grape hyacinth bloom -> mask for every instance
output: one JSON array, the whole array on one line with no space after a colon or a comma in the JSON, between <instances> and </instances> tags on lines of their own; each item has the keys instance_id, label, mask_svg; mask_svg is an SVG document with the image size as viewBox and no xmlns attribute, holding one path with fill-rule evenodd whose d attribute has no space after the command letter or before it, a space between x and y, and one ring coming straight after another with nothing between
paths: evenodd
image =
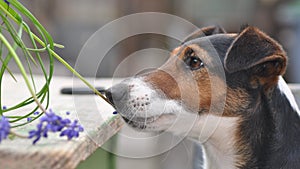
<instances>
[{"instance_id":1,"label":"grape hyacinth bloom","mask_svg":"<svg viewBox=\"0 0 300 169\"><path fill-rule=\"evenodd\" d=\"M67 136L68 140L71 140L74 136L76 139L79 135L79 132L82 132L83 131L83 127L77 124L79 122L76 120L74 120L74 122L68 126L65 130L62 131L60 135L61 137L63 136Z\"/></svg>"},{"instance_id":2,"label":"grape hyacinth bloom","mask_svg":"<svg viewBox=\"0 0 300 169\"><path fill-rule=\"evenodd\" d=\"M3 116L1 117L0 118L0 144L2 140L6 139L10 132L10 125L8 119Z\"/></svg>"},{"instance_id":3,"label":"grape hyacinth bloom","mask_svg":"<svg viewBox=\"0 0 300 169\"><path fill-rule=\"evenodd\" d=\"M69 141L70 140L74 137L78 137L79 136L79 132L83 132L83 128L80 124L79 126L77 119L72 123L70 119L66 118L64 119L60 116L56 115L51 109L49 111L45 113L45 115L40 118L40 122L37 125L37 126L36 130L33 130L29 131L29 138L36 138L33 140L33 144L37 144L35 143L40 140L41 136L47 138L48 136L48 132L61 132L60 136L67 136Z\"/></svg>"}]
</instances>

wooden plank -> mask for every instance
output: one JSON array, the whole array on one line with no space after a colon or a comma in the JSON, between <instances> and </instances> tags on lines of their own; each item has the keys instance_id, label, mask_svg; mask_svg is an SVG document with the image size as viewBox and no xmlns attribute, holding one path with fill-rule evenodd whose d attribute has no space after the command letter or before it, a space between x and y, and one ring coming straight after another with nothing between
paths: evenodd
<instances>
[{"instance_id":1,"label":"wooden plank","mask_svg":"<svg viewBox=\"0 0 300 169\"><path fill-rule=\"evenodd\" d=\"M114 110L111 106L95 95L61 95L59 90L63 87L84 86L79 80L74 79L71 77L54 77L51 86L51 102L50 107L58 114L64 117L68 117L72 119L78 119L85 129L84 133L81 133L79 138L69 141L65 138L61 138L58 134L50 133L48 139L42 138L36 145L32 145L32 140L17 138L13 140L4 140L0 145L0 169L15 169L19 168L26 169L62 169L73 169L77 166L79 162L85 159L94 152L97 148L103 144L119 130L123 124L119 116L111 114ZM3 105L9 106L29 96L29 94L24 83L20 77L16 77L21 80L16 84L10 77L5 76L3 86L4 88L3 93ZM28 131L35 128L35 126L38 121L36 121L29 125L15 129L14 131L22 134L27 135ZM112 81L108 79L98 79L93 81L95 85L107 87L110 86ZM37 86L41 86L43 78L39 76ZM30 109L25 107L23 110L11 114L19 114ZM66 111L72 112L67 116Z\"/></svg>"}]
</instances>

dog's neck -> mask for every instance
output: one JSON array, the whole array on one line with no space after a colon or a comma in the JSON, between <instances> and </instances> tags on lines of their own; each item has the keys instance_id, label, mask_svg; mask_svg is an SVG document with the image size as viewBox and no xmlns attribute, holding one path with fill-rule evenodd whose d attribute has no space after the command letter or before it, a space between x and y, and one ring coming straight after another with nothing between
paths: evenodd
<instances>
[{"instance_id":1,"label":"dog's neck","mask_svg":"<svg viewBox=\"0 0 300 169\"><path fill-rule=\"evenodd\" d=\"M243 118L243 120L240 125L238 131L240 133L239 152L242 152L241 155L248 153L251 154L247 159L248 159L245 166L239 168L286 168L293 169L300 165L300 150L299 146L300 140L300 123L299 110L295 100L290 90L284 80L280 77L278 84L269 94L268 96L264 95L259 96L252 112L248 112Z\"/></svg>"},{"instance_id":2,"label":"dog's neck","mask_svg":"<svg viewBox=\"0 0 300 169\"><path fill-rule=\"evenodd\" d=\"M273 141L272 146L270 146L270 151L266 157L268 157L266 167L273 168L288 168L290 169L299 168L300 164L300 145L300 119L299 112L300 112L294 97L291 92L284 80L280 77L277 88L275 88L271 96L272 100L269 100L269 110L272 114L274 125L272 141Z\"/></svg>"},{"instance_id":3,"label":"dog's neck","mask_svg":"<svg viewBox=\"0 0 300 169\"><path fill-rule=\"evenodd\" d=\"M205 168L210 169L224 169L229 168L233 169L237 167L235 167L236 156L236 152L234 148L234 136L237 123L237 119L233 118L222 118L214 132L207 141L203 143L204 151L205 156L206 154L205 163ZM223 133L225 132L226 134Z\"/></svg>"},{"instance_id":4,"label":"dog's neck","mask_svg":"<svg viewBox=\"0 0 300 169\"><path fill-rule=\"evenodd\" d=\"M235 169L236 153L234 148L234 140L235 130L237 126L237 118L233 117L223 117L212 115L201 115L199 120L196 122L195 127L192 131L190 136L199 142L202 143L205 156L204 157L204 169ZM198 131L200 127L201 131Z\"/></svg>"}]
</instances>

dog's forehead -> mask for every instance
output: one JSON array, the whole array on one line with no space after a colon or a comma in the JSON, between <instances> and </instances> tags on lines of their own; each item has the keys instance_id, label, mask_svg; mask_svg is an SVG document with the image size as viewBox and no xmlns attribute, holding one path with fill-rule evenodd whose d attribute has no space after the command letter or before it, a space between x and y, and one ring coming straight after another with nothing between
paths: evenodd
<instances>
[{"instance_id":1,"label":"dog's forehead","mask_svg":"<svg viewBox=\"0 0 300 169\"><path fill-rule=\"evenodd\" d=\"M187 48L192 48L196 53L201 54L205 53L207 55L212 56L216 54L218 54L220 58L224 58L227 51L230 46L237 35L238 34L217 34L215 35L207 36L194 39L187 42L177 48L173 50L172 54L180 54L177 56L181 56L180 53L184 53L184 50L185 52Z\"/></svg>"},{"instance_id":2,"label":"dog's forehead","mask_svg":"<svg viewBox=\"0 0 300 169\"><path fill-rule=\"evenodd\" d=\"M197 38L189 41L184 44L188 44L187 45L192 43L200 45L208 45L208 43L211 43L213 45L219 44L230 43L235 39L236 36L237 38L237 34L213 34L215 35L206 36Z\"/></svg>"}]
</instances>

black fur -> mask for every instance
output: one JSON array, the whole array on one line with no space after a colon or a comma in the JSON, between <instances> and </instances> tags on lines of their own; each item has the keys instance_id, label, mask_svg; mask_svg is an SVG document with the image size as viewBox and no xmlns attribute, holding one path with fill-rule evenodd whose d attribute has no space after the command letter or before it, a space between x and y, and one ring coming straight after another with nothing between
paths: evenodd
<instances>
[{"instance_id":1,"label":"black fur","mask_svg":"<svg viewBox=\"0 0 300 169\"><path fill-rule=\"evenodd\" d=\"M220 26L209 26L198 30L191 34L183 40L183 44L184 43L188 41L198 38L206 36L214 35L215 34L219 34L226 33L226 31Z\"/></svg>"},{"instance_id":2,"label":"black fur","mask_svg":"<svg viewBox=\"0 0 300 169\"><path fill-rule=\"evenodd\" d=\"M277 168L294 169L299 168L300 164L300 118L296 111L292 108L290 103L288 100L281 92L277 87L272 93L271 98L268 105L270 109L270 113L272 114L275 125L275 130L273 134L272 145L270 153L268 155L269 158L267 159L265 168L275 169Z\"/></svg>"},{"instance_id":3,"label":"black fur","mask_svg":"<svg viewBox=\"0 0 300 169\"><path fill-rule=\"evenodd\" d=\"M248 111L241 114L243 120L239 128L239 131L241 135L242 141L241 143L249 143L251 156L245 166L241 166L241 169L297 169L300 165L300 118L296 111L292 108L290 103L277 87L275 87L270 96L264 95L264 90L257 92L252 91L252 98L253 102ZM246 151L240 150L240 153L246 153Z\"/></svg>"},{"instance_id":4,"label":"black fur","mask_svg":"<svg viewBox=\"0 0 300 169\"><path fill-rule=\"evenodd\" d=\"M243 30L230 47L228 51L227 55L225 59L225 68L230 72L240 71L241 70L250 68L260 63L268 61L277 62L281 64L287 60L283 57L285 54L280 45L272 39L270 38L262 32L253 27L248 27Z\"/></svg>"}]
</instances>

